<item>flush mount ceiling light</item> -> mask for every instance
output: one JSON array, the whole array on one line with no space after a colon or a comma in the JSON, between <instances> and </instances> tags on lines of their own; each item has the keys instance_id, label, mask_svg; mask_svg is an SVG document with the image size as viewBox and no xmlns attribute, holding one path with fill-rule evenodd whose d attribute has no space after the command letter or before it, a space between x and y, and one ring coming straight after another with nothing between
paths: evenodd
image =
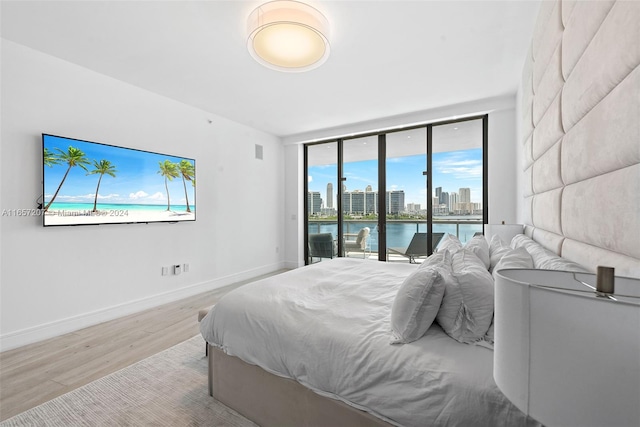
<instances>
[{"instance_id":1,"label":"flush mount ceiling light","mask_svg":"<svg viewBox=\"0 0 640 427\"><path fill-rule=\"evenodd\" d=\"M329 25L327 19L316 9L306 4L295 1L284 0L268 2L255 9L248 18L248 31L249 35L247 43L248 49L253 58L265 66L279 71L296 72L308 71L323 64L329 56L330 48L328 39L329 35Z\"/></svg>"}]
</instances>

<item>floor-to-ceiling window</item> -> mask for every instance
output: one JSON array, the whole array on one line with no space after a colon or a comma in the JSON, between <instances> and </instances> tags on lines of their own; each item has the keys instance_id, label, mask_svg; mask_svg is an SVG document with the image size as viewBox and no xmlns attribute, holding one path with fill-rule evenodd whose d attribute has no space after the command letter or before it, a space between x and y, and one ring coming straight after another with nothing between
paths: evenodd
<instances>
[{"instance_id":1,"label":"floor-to-ceiling window","mask_svg":"<svg viewBox=\"0 0 640 427\"><path fill-rule=\"evenodd\" d=\"M420 127L386 134L386 195L387 199L386 224L386 239L387 245L386 260L412 260L428 254L427 246L428 242L427 213L427 127Z\"/></svg>"},{"instance_id":2,"label":"floor-to-ceiling window","mask_svg":"<svg viewBox=\"0 0 640 427\"><path fill-rule=\"evenodd\" d=\"M485 118L436 125L432 126L431 178L432 186L432 216L433 232L449 233L457 236L464 243L475 234L483 231L486 203L485 175L486 169L484 157L486 153L483 142Z\"/></svg>"},{"instance_id":3,"label":"floor-to-ceiling window","mask_svg":"<svg viewBox=\"0 0 640 427\"><path fill-rule=\"evenodd\" d=\"M305 145L306 231L305 235L307 264L326 257L316 257L318 244L314 242L320 238L334 242L331 256L344 256L392 261L418 262L432 253L444 233L454 234L464 242L482 229L487 217L486 163L487 131L487 115L344 138ZM364 235L364 240L353 241Z\"/></svg>"},{"instance_id":4,"label":"floor-to-ceiling window","mask_svg":"<svg viewBox=\"0 0 640 427\"><path fill-rule=\"evenodd\" d=\"M307 230L305 238L307 245L307 264L323 258L332 258L338 256L338 180L338 141L332 141L316 145L309 145L305 147L306 180L306 198L305 203Z\"/></svg>"},{"instance_id":5,"label":"floor-to-ceiling window","mask_svg":"<svg viewBox=\"0 0 640 427\"><path fill-rule=\"evenodd\" d=\"M341 182L343 246L343 254L348 256L365 258L377 250L378 242L378 158L378 137L374 135L345 140L342 144L343 153L342 158L343 162Z\"/></svg>"}]
</instances>

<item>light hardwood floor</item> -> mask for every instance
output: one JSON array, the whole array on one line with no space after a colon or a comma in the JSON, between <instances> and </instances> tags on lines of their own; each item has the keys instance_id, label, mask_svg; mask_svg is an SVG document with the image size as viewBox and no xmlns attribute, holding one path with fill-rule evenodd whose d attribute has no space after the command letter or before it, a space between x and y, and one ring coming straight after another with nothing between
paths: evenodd
<instances>
[{"instance_id":1,"label":"light hardwood floor","mask_svg":"<svg viewBox=\"0 0 640 427\"><path fill-rule=\"evenodd\" d=\"M125 367L197 335L199 331L197 316L199 310L213 305L227 292L249 282L286 271L282 270L276 272L237 283L144 311L26 346L0 353L0 421L8 418Z\"/></svg>"}]
</instances>

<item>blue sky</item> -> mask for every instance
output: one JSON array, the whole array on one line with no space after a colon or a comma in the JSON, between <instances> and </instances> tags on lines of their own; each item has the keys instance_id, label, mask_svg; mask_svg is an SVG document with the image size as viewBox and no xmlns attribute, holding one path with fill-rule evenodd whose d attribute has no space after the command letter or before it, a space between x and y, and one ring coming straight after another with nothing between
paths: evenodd
<instances>
[{"instance_id":1,"label":"blue sky","mask_svg":"<svg viewBox=\"0 0 640 427\"><path fill-rule=\"evenodd\" d=\"M67 152L69 145L82 150L91 163L87 168L93 170L93 160L109 160L115 167L117 171L115 178L107 175L103 176L99 191L98 203L133 204L167 204L167 198L164 179L158 172L160 163L166 160L177 163L183 158L80 141L57 137L46 136L44 147L57 154L55 147ZM55 201L60 202L93 203L99 175L87 175L87 171L77 166L72 168ZM68 167L65 163L44 168L45 188L45 201L48 201L55 192ZM168 183L171 204L185 204L185 195L182 178L179 177ZM187 192L191 206L195 205L195 188L187 181Z\"/></svg>"},{"instance_id":2,"label":"blue sky","mask_svg":"<svg viewBox=\"0 0 640 427\"><path fill-rule=\"evenodd\" d=\"M482 202L482 148L468 150L439 153L433 153L433 189L440 187L446 192L459 192L459 188L471 188L471 202ZM387 161L387 188L394 190L405 190L405 203L418 203L426 207L426 180L422 173L426 168L426 155L421 155L394 158ZM369 184L375 192L377 188L377 160L356 162L344 164L345 185L348 191L364 190ZM314 166L309 168L309 191L320 191L324 201L326 194L326 185L331 181L334 185L334 196L337 192L336 185L336 177L337 165Z\"/></svg>"}]
</instances>

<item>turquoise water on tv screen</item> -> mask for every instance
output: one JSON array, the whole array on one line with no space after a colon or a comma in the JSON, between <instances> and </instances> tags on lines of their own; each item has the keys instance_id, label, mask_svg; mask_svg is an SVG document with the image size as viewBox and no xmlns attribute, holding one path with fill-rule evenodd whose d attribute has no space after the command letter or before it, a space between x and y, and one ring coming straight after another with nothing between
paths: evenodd
<instances>
[{"instance_id":1,"label":"turquoise water on tv screen","mask_svg":"<svg viewBox=\"0 0 640 427\"><path fill-rule=\"evenodd\" d=\"M140 204L110 204L98 203L96 208L100 211L122 210L137 211L147 211L158 212L167 210L167 204L156 205ZM49 210L53 211L60 210L74 211L93 210L93 203L77 203L55 202L50 206ZM171 211L178 212L186 212L186 205L175 205L171 204ZM191 212L195 212L195 205L190 205Z\"/></svg>"}]
</instances>

